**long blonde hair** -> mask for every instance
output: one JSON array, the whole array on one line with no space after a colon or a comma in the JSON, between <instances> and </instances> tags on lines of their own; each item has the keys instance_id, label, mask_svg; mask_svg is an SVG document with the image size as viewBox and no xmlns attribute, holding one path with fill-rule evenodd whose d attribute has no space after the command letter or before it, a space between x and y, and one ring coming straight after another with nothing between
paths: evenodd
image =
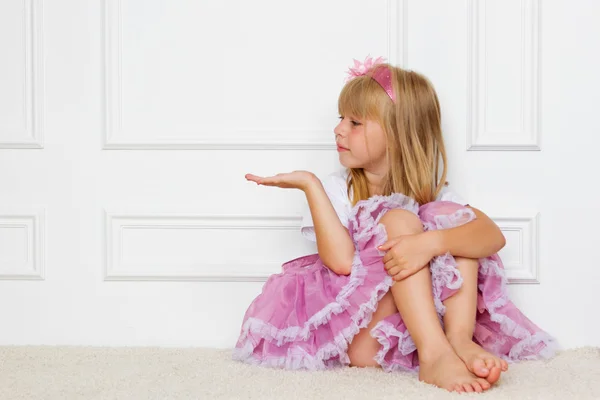
<instances>
[{"instance_id":1,"label":"long blonde hair","mask_svg":"<svg viewBox=\"0 0 600 400\"><path fill-rule=\"evenodd\" d=\"M397 100L395 104L377 82L367 74L353 79L346 84L340 94L338 104L339 113L343 116L351 116L362 121L373 120L380 124L387 137L387 153L389 168L383 187L383 195L401 193L414 199L420 204L431 202L436 198L445 183L447 160L441 129L441 116L438 98L432 85L427 78L416 72L402 69L384 63L373 68L390 68L392 84ZM348 178L348 194L352 193L352 204L370 197L366 176L362 168L350 168Z\"/></svg>"}]
</instances>

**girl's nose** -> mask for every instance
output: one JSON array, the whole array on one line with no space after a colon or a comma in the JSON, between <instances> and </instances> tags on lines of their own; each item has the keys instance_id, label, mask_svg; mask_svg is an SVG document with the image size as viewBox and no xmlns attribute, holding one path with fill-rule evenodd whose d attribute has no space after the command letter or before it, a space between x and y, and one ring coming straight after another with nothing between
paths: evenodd
<instances>
[{"instance_id":1,"label":"girl's nose","mask_svg":"<svg viewBox=\"0 0 600 400\"><path fill-rule=\"evenodd\" d=\"M335 136L337 137L338 135L340 136L344 136L345 134L345 130L343 125L343 121L340 121L334 129Z\"/></svg>"}]
</instances>

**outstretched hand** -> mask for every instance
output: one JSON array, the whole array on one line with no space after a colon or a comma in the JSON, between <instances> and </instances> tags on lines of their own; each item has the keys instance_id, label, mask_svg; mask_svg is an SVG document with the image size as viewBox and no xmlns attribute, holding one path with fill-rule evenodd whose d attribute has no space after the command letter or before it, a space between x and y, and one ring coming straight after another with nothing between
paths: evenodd
<instances>
[{"instance_id":1,"label":"outstretched hand","mask_svg":"<svg viewBox=\"0 0 600 400\"><path fill-rule=\"evenodd\" d=\"M432 240L435 238L427 232L423 233L401 236L390 239L385 243L377 248L387 252L383 258L385 268L390 276L396 281L402 280L420 271L423 267L428 266L430 261L435 255L434 250L435 244Z\"/></svg>"},{"instance_id":2,"label":"outstretched hand","mask_svg":"<svg viewBox=\"0 0 600 400\"><path fill-rule=\"evenodd\" d=\"M294 171L289 173L280 173L276 175L268 177L262 177L251 174L246 174L245 178L250 181L257 183L258 185L273 186L283 188L295 188L305 191L315 179L319 179L312 173L307 171Z\"/></svg>"}]
</instances>

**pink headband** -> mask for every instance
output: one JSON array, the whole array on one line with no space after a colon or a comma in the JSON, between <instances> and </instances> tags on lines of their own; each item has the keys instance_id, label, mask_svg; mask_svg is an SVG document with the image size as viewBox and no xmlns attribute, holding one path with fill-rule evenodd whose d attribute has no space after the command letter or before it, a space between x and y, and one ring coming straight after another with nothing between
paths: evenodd
<instances>
[{"instance_id":1,"label":"pink headband","mask_svg":"<svg viewBox=\"0 0 600 400\"><path fill-rule=\"evenodd\" d=\"M349 75L346 80L347 82L359 76L368 75L378 83L385 91L393 102L396 103L396 99L391 80L391 70L386 66L376 67L384 63L385 59L381 57L379 57L374 60L368 55L365 59L364 64L354 58L354 67L350 67L347 73Z\"/></svg>"}]
</instances>

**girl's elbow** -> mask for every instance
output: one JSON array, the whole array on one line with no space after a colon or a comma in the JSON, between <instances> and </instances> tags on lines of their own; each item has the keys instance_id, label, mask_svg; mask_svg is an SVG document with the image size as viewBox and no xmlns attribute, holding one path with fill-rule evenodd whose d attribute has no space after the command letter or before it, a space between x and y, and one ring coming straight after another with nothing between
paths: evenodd
<instances>
[{"instance_id":1,"label":"girl's elbow","mask_svg":"<svg viewBox=\"0 0 600 400\"><path fill-rule=\"evenodd\" d=\"M506 243L506 239L502 232L500 230L497 245L498 250L496 251L498 252L505 247Z\"/></svg>"},{"instance_id":2,"label":"girl's elbow","mask_svg":"<svg viewBox=\"0 0 600 400\"><path fill-rule=\"evenodd\" d=\"M332 266L331 269L334 272L338 275L341 275L346 276L350 275L352 268L352 263L351 261L349 262L342 262L338 264Z\"/></svg>"},{"instance_id":3,"label":"girl's elbow","mask_svg":"<svg viewBox=\"0 0 600 400\"><path fill-rule=\"evenodd\" d=\"M319 251L319 255L324 265L333 272L339 275L350 275L354 259L354 250L353 248L347 251L334 251L330 252L324 251Z\"/></svg>"},{"instance_id":4,"label":"girl's elbow","mask_svg":"<svg viewBox=\"0 0 600 400\"><path fill-rule=\"evenodd\" d=\"M329 266L332 271L337 274L346 276L350 275L352 269L353 259L352 257L342 260L338 260L330 266Z\"/></svg>"},{"instance_id":5,"label":"girl's elbow","mask_svg":"<svg viewBox=\"0 0 600 400\"><path fill-rule=\"evenodd\" d=\"M344 266L344 267L338 269L333 271L338 275L345 276L347 276L351 274L351 267Z\"/></svg>"},{"instance_id":6,"label":"girl's elbow","mask_svg":"<svg viewBox=\"0 0 600 400\"><path fill-rule=\"evenodd\" d=\"M348 276L350 275L352 270L352 266L350 265L348 265L340 271L339 275Z\"/></svg>"}]
</instances>

